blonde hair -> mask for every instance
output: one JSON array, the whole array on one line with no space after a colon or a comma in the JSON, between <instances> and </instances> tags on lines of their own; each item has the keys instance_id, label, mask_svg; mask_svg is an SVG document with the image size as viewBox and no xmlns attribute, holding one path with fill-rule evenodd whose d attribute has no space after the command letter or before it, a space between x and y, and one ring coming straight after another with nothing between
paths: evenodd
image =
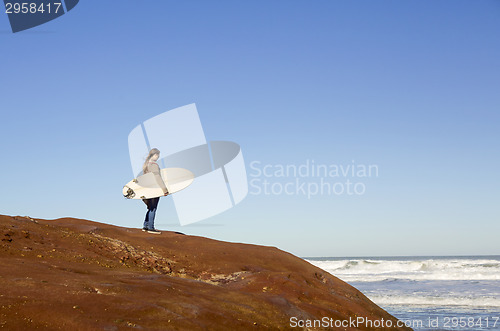
<instances>
[{"instance_id":1,"label":"blonde hair","mask_svg":"<svg viewBox=\"0 0 500 331\"><path fill-rule=\"evenodd\" d=\"M160 151L156 148L152 148L149 152L148 156L147 156L142 168L144 174L147 173L148 169L148 164L153 156L157 154L160 154Z\"/></svg>"}]
</instances>

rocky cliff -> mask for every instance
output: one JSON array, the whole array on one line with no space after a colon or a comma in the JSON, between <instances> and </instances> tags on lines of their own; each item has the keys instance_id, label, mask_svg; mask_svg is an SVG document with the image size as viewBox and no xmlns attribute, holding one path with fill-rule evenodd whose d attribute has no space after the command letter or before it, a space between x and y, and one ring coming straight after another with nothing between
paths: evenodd
<instances>
[{"instance_id":1,"label":"rocky cliff","mask_svg":"<svg viewBox=\"0 0 500 331\"><path fill-rule=\"evenodd\" d=\"M131 329L154 330L257 330L320 329L329 328L343 330L397 330L397 320L368 299L355 288L301 259L274 247L225 242L171 232L164 232L160 235L147 234L139 229L125 228L85 220L68 218L47 220L0 215L0 328L12 330L40 329L83 330L112 330Z\"/></svg>"}]
</instances>

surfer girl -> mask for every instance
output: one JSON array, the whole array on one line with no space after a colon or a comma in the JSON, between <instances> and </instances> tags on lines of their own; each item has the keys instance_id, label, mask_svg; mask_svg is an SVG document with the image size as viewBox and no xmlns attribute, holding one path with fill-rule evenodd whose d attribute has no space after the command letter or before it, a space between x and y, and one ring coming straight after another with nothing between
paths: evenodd
<instances>
[{"instance_id":1,"label":"surfer girl","mask_svg":"<svg viewBox=\"0 0 500 331\"><path fill-rule=\"evenodd\" d=\"M154 148L150 150L150 151L143 165L143 173L145 174L150 172L154 174L156 181L161 189L163 190L164 196L167 196L169 193L167 188L161 177L160 168L156 161L159 159L160 153L159 149ZM143 227L143 231L147 231L149 233L157 234L161 234L161 232L155 229L154 224L155 217L160 197L148 199L143 199L143 201L147 206L147 212L145 218Z\"/></svg>"}]
</instances>

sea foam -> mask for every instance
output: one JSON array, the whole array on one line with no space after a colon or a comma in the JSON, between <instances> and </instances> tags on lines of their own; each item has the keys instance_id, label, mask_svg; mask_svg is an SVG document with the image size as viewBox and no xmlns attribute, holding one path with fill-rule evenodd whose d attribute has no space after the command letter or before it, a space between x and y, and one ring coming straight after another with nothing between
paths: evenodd
<instances>
[{"instance_id":1,"label":"sea foam","mask_svg":"<svg viewBox=\"0 0 500 331\"><path fill-rule=\"evenodd\" d=\"M434 259L382 260L370 259L320 260L307 260L311 263L347 282L368 282L388 280L486 280L500 280L500 260L494 259L459 259L438 258Z\"/></svg>"}]
</instances>

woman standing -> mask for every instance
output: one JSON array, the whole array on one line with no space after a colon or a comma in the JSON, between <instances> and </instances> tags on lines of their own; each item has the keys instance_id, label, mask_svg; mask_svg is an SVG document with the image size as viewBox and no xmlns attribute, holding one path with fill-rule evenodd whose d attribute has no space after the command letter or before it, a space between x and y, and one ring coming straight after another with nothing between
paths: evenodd
<instances>
[{"instance_id":1,"label":"woman standing","mask_svg":"<svg viewBox=\"0 0 500 331\"><path fill-rule=\"evenodd\" d=\"M160 152L158 149L154 148L150 150L143 166L143 173L145 174L150 172L154 174L159 187L163 190L164 196L167 196L169 193L167 188L161 177L160 168L156 162L159 158ZM147 212L145 218L143 227L143 231L147 231L149 233L158 234L162 233L154 228L154 223L156 212L160 197L148 199L143 199L143 201L147 206Z\"/></svg>"}]
</instances>

